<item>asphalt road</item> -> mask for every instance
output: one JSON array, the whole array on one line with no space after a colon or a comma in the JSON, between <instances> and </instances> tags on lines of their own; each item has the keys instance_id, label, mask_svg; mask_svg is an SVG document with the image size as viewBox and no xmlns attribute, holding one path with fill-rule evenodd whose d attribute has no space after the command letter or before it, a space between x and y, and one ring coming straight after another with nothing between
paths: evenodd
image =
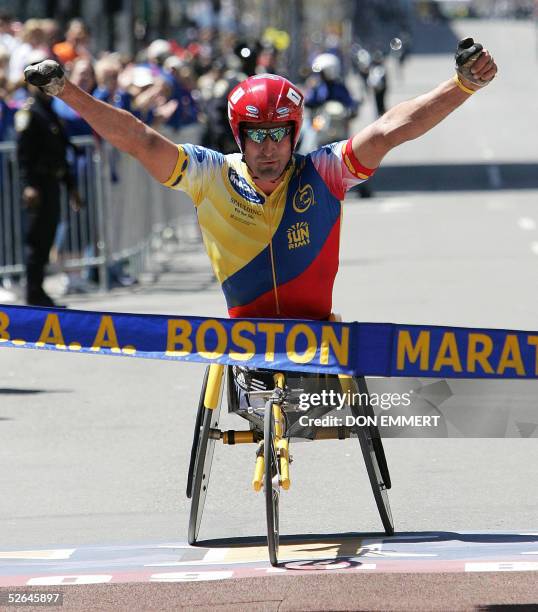
<instances>
[{"instance_id":1,"label":"asphalt road","mask_svg":"<svg viewBox=\"0 0 538 612\"><path fill-rule=\"evenodd\" d=\"M430 134L388 155L387 168L400 166L409 175L408 165L485 164L489 169L481 189L458 190L458 173L453 174L454 189L439 191L399 191L376 182L377 198L349 201L345 209L340 272L334 292L334 308L346 320L420 323L538 330L537 302L538 234L537 191L503 183L503 164L517 163L536 168L537 96L536 60L532 25L471 22L455 27L460 33L471 31L492 50L500 66L499 78ZM5 349L0 351L0 543L6 548L97 543L186 540L189 508L184 492L195 412L203 368L199 365ZM538 481L535 476L538 453L536 440L471 439L425 440L387 440L386 450L394 484L390 496L397 531L528 530L537 529ZM292 534L382 531L360 456L358 440L306 443L295 446L291 489L281 498L281 533ZM69 300L70 307L102 310L225 316L224 302L197 244L189 243L168 254L166 269L155 283L102 295L80 296ZM217 447L201 537L262 536L265 532L264 500L250 488L254 459L253 447ZM390 105L426 90L451 74L452 60L445 55L411 57L401 81L394 75ZM372 110L368 103L357 125L370 121ZM242 426L238 418L228 416L222 427Z\"/></svg>"}]
</instances>

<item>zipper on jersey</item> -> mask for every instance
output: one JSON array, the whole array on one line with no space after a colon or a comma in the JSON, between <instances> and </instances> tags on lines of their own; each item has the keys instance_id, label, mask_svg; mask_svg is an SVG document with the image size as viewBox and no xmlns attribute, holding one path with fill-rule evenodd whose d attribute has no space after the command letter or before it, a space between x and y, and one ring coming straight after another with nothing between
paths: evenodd
<instances>
[{"instance_id":1,"label":"zipper on jersey","mask_svg":"<svg viewBox=\"0 0 538 612\"><path fill-rule=\"evenodd\" d=\"M277 286L276 273L272 241L273 234L272 230L272 226L271 215L272 212L270 207L265 208L269 202L271 196L267 196L265 204L264 209L268 223L269 229L269 233L270 241L269 239L270 254L273 282L273 289L275 301L276 313L278 315L280 315L280 311Z\"/></svg>"},{"instance_id":2,"label":"zipper on jersey","mask_svg":"<svg viewBox=\"0 0 538 612\"><path fill-rule=\"evenodd\" d=\"M269 243L270 249L270 253L272 270L273 280L273 286L276 305L276 314L280 315L280 309L279 304L277 287L276 278L276 272L274 262L273 250L272 243L272 238Z\"/></svg>"},{"instance_id":3,"label":"zipper on jersey","mask_svg":"<svg viewBox=\"0 0 538 612\"><path fill-rule=\"evenodd\" d=\"M271 266L272 271L274 299L275 299L276 314L280 315L281 314L278 296L276 272L272 240L273 235L272 226L272 215L274 211L272 207L272 201L277 193L283 188L283 185L288 185L292 170L295 164L294 158L292 156L292 163L289 168L286 169L284 178L282 182L273 193L269 195L265 195L265 202L263 206L263 214L268 223L269 229L269 242ZM252 186L256 190L255 182Z\"/></svg>"}]
</instances>

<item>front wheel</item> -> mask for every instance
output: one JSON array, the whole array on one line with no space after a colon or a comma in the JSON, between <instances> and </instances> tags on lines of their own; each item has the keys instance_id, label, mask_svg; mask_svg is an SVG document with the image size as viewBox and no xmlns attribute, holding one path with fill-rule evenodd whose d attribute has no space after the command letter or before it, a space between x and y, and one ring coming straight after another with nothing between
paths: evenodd
<instances>
[{"instance_id":1,"label":"front wheel","mask_svg":"<svg viewBox=\"0 0 538 612\"><path fill-rule=\"evenodd\" d=\"M264 423L264 478L268 548L271 565L278 566L279 530L279 510L280 488L280 471L279 460L275 446L275 424L272 401L268 401L265 408Z\"/></svg>"}]
</instances>

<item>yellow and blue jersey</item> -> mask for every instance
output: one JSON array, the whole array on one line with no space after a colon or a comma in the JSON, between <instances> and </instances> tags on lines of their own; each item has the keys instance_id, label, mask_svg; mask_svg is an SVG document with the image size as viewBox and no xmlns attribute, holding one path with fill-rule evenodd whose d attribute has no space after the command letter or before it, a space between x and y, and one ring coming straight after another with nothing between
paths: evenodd
<instances>
[{"instance_id":1,"label":"yellow and blue jersey","mask_svg":"<svg viewBox=\"0 0 538 612\"><path fill-rule=\"evenodd\" d=\"M217 278L221 284L231 317L327 319L331 313L333 284L338 269L339 245L342 201L348 189L366 180L374 172L360 164L353 154L350 139L323 147L305 156L295 154L279 185L271 195L266 195L255 185L240 154L223 155L207 148L187 144L178 146L179 154L175 169L165 185L171 188L185 191L193 200L206 249Z\"/></svg>"}]
</instances>

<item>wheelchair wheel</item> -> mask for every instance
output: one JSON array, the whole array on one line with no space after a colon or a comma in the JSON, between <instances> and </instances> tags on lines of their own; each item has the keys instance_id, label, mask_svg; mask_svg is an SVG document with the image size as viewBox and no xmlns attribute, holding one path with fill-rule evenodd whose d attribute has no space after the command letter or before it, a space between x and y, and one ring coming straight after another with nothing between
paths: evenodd
<instances>
[{"instance_id":1,"label":"wheelchair wheel","mask_svg":"<svg viewBox=\"0 0 538 612\"><path fill-rule=\"evenodd\" d=\"M192 495L192 491L193 477L200 434L203 423L204 407L204 399L207 386L207 382L209 371L209 366L207 366L205 370L199 401L197 414L194 431L189 465L186 494L187 498L191 499Z\"/></svg>"},{"instance_id":2,"label":"wheelchair wheel","mask_svg":"<svg viewBox=\"0 0 538 612\"><path fill-rule=\"evenodd\" d=\"M276 566L278 562L279 532L279 509L280 487L280 469L279 462L274 442L275 434L275 426L274 422L272 402L268 401L265 408L264 421L264 480L266 511L267 529L267 540L271 565Z\"/></svg>"},{"instance_id":3,"label":"wheelchair wheel","mask_svg":"<svg viewBox=\"0 0 538 612\"><path fill-rule=\"evenodd\" d=\"M208 378L204 379L203 392L201 402L203 407L201 419L202 423L199 432L195 454L191 488L191 503L188 534L188 543L192 545L197 541L200 526L207 492L215 444L216 440L210 437L210 430L218 427L221 403L222 399L223 382L221 379L218 404L214 409L204 407L204 397L209 378L209 371Z\"/></svg>"},{"instance_id":4,"label":"wheelchair wheel","mask_svg":"<svg viewBox=\"0 0 538 612\"><path fill-rule=\"evenodd\" d=\"M369 427L373 445L381 473L386 489L391 489L391 480L385 453L380 432L376 424ZM355 378L355 381L361 394L368 393L368 389L364 377ZM375 417L374 412L369 402L365 408L366 416L369 417Z\"/></svg>"},{"instance_id":5,"label":"wheelchair wheel","mask_svg":"<svg viewBox=\"0 0 538 612\"><path fill-rule=\"evenodd\" d=\"M376 451L370 429L366 427L355 426L355 430L359 439L360 444L369 479L382 523L387 535L394 535L394 527L387 490L382 474ZM367 416L363 408L351 405L351 410L354 417Z\"/></svg>"}]
</instances>

